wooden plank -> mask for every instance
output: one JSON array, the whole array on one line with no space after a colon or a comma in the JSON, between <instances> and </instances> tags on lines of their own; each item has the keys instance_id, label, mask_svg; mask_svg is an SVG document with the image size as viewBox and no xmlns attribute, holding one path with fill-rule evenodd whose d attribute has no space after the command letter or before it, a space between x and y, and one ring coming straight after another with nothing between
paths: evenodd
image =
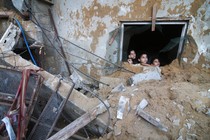
<instances>
[{"instance_id":1,"label":"wooden plank","mask_svg":"<svg viewBox=\"0 0 210 140\"><path fill-rule=\"evenodd\" d=\"M152 31L155 31L155 26L156 20L157 8L157 4L156 2L153 6L152 19Z\"/></svg>"},{"instance_id":2,"label":"wooden plank","mask_svg":"<svg viewBox=\"0 0 210 140\"><path fill-rule=\"evenodd\" d=\"M161 130L165 132L167 132L168 129L158 121L148 114L141 109L138 109L137 112L137 114L147 121Z\"/></svg>"},{"instance_id":3,"label":"wooden plank","mask_svg":"<svg viewBox=\"0 0 210 140\"><path fill-rule=\"evenodd\" d=\"M103 113L106 109L104 105L102 104L100 104L91 110L87 112L71 123L55 134L46 140L66 140L77 132L77 131L85 126L96 118L99 114ZM105 105L106 103L108 107L109 106L107 101L105 101Z\"/></svg>"}]
</instances>

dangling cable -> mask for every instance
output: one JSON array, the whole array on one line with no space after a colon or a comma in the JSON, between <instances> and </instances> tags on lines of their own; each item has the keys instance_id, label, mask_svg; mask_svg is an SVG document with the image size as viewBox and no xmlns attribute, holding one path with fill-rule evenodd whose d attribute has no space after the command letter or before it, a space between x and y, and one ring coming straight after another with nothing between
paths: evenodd
<instances>
[{"instance_id":1,"label":"dangling cable","mask_svg":"<svg viewBox=\"0 0 210 140\"><path fill-rule=\"evenodd\" d=\"M34 64L34 65L38 66L32 54L29 46L27 40L23 29L20 23L17 19L14 19L18 25L22 33L24 40L25 43L28 51L30 55L31 59Z\"/></svg>"}]
</instances>

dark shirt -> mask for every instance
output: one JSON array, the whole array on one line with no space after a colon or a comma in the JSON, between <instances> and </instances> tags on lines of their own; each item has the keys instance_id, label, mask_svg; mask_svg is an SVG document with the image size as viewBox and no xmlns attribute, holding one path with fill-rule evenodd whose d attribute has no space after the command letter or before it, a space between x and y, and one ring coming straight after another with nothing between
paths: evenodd
<instances>
[{"instance_id":1,"label":"dark shirt","mask_svg":"<svg viewBox=\"0 0 210 140\"><path fill-rule=\"evenodd\" d=\"M139 63L138 59L132 59L133 63L134 64L138 64Z\"/></svg>"}]
</instances>

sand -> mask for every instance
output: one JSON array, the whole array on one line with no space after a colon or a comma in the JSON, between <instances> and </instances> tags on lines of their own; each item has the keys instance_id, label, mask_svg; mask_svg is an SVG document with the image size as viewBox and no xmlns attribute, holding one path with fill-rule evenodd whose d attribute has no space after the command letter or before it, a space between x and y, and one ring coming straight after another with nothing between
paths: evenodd
<instances>
[{"instance_id":1,"label":"sand","mask_svg":"<svg viewBox=\"0 0 210 140\"><path fill-rule=\"evenodd\" d=\"M134 74L123 71L119 71L109 76L103 77L101 79L106 79L105 82L107 82L111 85L110 87L102 86L100 88L99 93L104 99L108 99L111 106L110 108L111 116L111 124L114 130L100 139L109 139L130 140L134 139L143 140L147 139L152 140L161 139L159 140L178 139L199 139L206 140L210 139L210 116L205 114L208 108L210 108L210 71L199 66L189 65L184 67L179 65L177 59L173 63L167 66L161 67L162 75L162 80L158 81L152 81L142 82L137 85L132 87L126 85L126 80ZM146 99L149 103L147 107L143 110L155 118L158 118L162 124L168 128L168 132L163 132L140 117L136 113L136 108L142 99ZM130 104L126 108L122 120L117 119L117 109L120 96L124 96L130 99ZM112 88L116 87L116 86L122 82L125 86L125 90L117 93L111 93ZM142 66L134 66L127 64L122 65L128 69L137 72L142 72ZM106 113L103 117L107 117Z\"/></svg>"}]
</instances>

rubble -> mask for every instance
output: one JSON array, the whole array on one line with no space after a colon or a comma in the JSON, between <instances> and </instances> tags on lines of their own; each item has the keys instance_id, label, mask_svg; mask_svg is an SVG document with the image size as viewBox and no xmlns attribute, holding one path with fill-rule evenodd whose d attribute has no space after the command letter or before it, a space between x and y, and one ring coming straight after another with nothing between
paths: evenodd
<instances>
[{"instance_id":1,"label":"rubble","mask_svg":"<svg viewBox=\"0 0 210 140\"><path fill-rule=\"evenodd\" d=\"M127 110L128 113L130 109L129 98L122 96L121 96L119 100L117 112L117 119L123 119L123 115L125 110ZM127 109L126 107L127 104Z\"/></svg>"},{"instance_id":2,"label":"rubble","mask_svg":"<svg viewBox=\"0 0 210 140\"><path fill-rule=\"evenodd\" d=\"M124 92L126 90L124 85L122 84L124 83L121 83L118 85L113 89L112 89L111 93Z\"/></svg>"},{"instance_id":3,"label":"rubble","mask_svg":"<svg viewBox=\"0 0 210 140\"><path fill-rule=\"evenodd\" d=\"M138 109L137 112L137 114L146 120L150 123L152 124L161 130L165 132L166 132L169 130L158 121L148 114L141 109Z\"/></svg>"},{"instance_id":4,"label":"rubble","mask_svg":"<svg viewBox=\"0 0 210 140\"><path fill-rule=\"evenodd\" d=\"M151 80L161 80L161 71L159 67L144 67L143 71L144 72L133 75L130 79L128 79L127 83L132 86L138 84L139 82Z\"/></svg>"},{"instance_id":5,"label":"rubble","mask_svg":"<svg viewBox=\"0 0 210 140\"><path fill-rule=\"evenodd\" d=\"M144 109L148 104L148 103L146 99L142 99L142 100L139 104L137 108L137 113L139 109Z\"/></svg>"},{"instance_id":6,"label":"rubble","mask_svg":"<svg viewBox=\"0 0 210 140\"><path fill-rule=\"evenodd\" d=\"M0 115L2 122L0 125L0 139L8 138L20 140L22 139L39 140L46 139L50 140L65 139L102 139L162 139L166 140L171 139L183 140L206 139L210 138L210 123L209 119L210 113L209 103L210 93L210 73L207 62L208 56L207 52L200 53L201 46L192 37L196 32L192 29L185 49L183 40L179 39L181 43L172 52L164 54L164 59L170 57L169 63L165 64L161 63L161 67L147 66L143 66L139 64L134 65L123 62L129 49L121 45L119 31L122 29L117 28L108 43L108 48L105 40L101 41L96 39L101 35L105 37L112 29L108 27L110 22L103 22L110 18L103 18L102 23L102 28L98 26L96 31L100 30L104 33L92 31L88 32L71 32L79 28L70 27L64 33L62 28L69 20L63 20L67 15L62 13L62 9L69 5L64 2L64 6L56 5L54 11L61 9L61 13L51 13L51 9L41 7L41 9L50 11L50 17L53 22L53 25L47 23L45 26L40 26L36 19L37 15L32 15L38 13L38 18L44 22L48 18L48 14L41 16L42 11L32 11L34 7L28 7L28 1L11 0L11 1L20 13L26 18L31 15L30 20L24 21L18 16L16 12L0 12L0 17L7 18L11 18L12 13L19 20L26 34L28 41L30 41L29 49L40 50L37 56L39 64L43 61L53 60L51 65L47 66L45 70L38 64L32 64L30 60L26 60L24 54L29 55L23 43L23 34L19 28L12 22L0 40L0 64L5 68L0 68ZM155 17L155 13L162 13L162 11L158 12L157 4L153 4L153 14L152 25L154 33L160 32L164 34L165 27L154 23L163 17ZM23 72L30 69L34 71L28 75L30 85L21 87L21 85L26 85L25 81L18 87L15 83L19 82L20 78L16 73ZM57 59L62 59L60 65L62 70L54 73L50 73L51 69L55 69L54 64ZM85 62L73 58L66 54L71 51L79 55L83 55ZM82 47L73 43L66 39L67 37L71 39L77 38L77 44L86 44ZM101 6L103 12L110 11L111 3L106 6ZM81 17L83 22L87 28L89 23L85 21L85 15L92 17L88 13ZM152 53L159 55L166 52L152 50ZM27 92L27 99L23 91L20 97L15 96L22 90ZM129 44L130 36L125 36L123 41ZM8 73L15 68L15 72L10 76L4 73ZM71 11L69 19L73 19L74 15ZM100 3L93 7L96 12ZM74 20L76 26L80 27L79 22ZM20 54L15 52L14 49L20 49ZM19 113L16 121L12 115L17 115ZM52 2L48 1L48 3L57 4L61 2ZM148 46L144 44L139 48L145 48ZM95 17L94 11L88 10L92 16L92 12ZM77 14L74 18L81 19ZM68 71L68 76L62 74ZM67 69L62 66L65 62ZM88 52L88 54L84 54L80 51ZM107 75L102 76L104 70ZM172 49L172 48L163 48L163 50ZM148 54L149 60L153 57ZM192 10L196 9L190 4ZM198 18L193 16L193 21ZM148 2L142 2L143 6ZM27 78L23 74L22 79ZM121 9L125 14L128 12ZM97 48L102 45L103 49ZM184 28L189 24L186 22ZM126 27L125 32L130 29ZM152 7L152 3L147 5ZM32 80L38 80L39 82L35 82ZM128 34L136 34L137 32L131 33ZM45 31L50 33L46 35ZM189 28L196 27L194 25ZM93 64L93 60L97 62ZM85 13L84 8L82 13ZM72 49L72 46L77 47ZM57 53L50 53L53 51Z\"/></svg>"},{"instance_id":7,"label":"rubble","mask_svg":"<svg viewBox=\"0 0 210 140\"><path fill-rule=\"evenodd\" d=\"M123 127L119 124L119 120L114 126L114 135L117 136L121 134L121 130L122 128L120 127Z\"/></svg>"}]
</instances>

